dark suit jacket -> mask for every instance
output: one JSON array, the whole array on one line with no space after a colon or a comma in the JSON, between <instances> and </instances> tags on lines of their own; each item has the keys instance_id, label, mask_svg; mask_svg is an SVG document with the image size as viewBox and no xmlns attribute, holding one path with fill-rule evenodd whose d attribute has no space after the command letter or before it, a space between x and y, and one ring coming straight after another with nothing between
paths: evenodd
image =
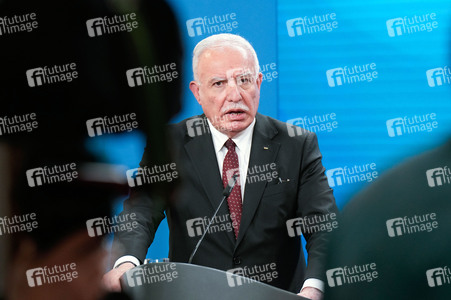
<instances>
[{"instance_id":1,"label":"dark suit jacket","mask_svg":"<svg viewBox=\"0 0 451 300\"><path fill-rule=\"evenodd\" d=\"M263 266L270 263L276 263L278 278L266 283L294 292L298 292L305 278L314 278L323 279L322 265L325 243L325 238L321 233L306 234L309 267L305 271L305 261L299 236L290 237L287 232L286 221L293 218L337 212L332 190L329 186L324 171L315 133L304 131L300 136L292 137L288 135L287 124L257 113L248 168L275 163L279 177L286 182L278 184L279 180L261 181L246 184L243 206L243 211L238 239L235 240L233 231L221 231L207 234L192 263L225 270L241 267ZM223 186L210 132L193 137L188 134L186 120L171 126L170 131L173 143L171 147L180 177L180 181L174 200L167 204L149 196L149 190L141 189L132 189L131 197L124 202L124 213L135 211L139 218L141 226L135 231L116 234L115 240L124 245L124 250L121 254L133 255L143 260L166 210L170 232L170 248L169 259L176 262L187 262L200 236L190 237L187 230L187 220L212 216L222 197ZM150 165L151 144L147 145L141 166ZM224 216L228 214L228 207L225 202L217 215Z\"/></svg>"}]
</instances>

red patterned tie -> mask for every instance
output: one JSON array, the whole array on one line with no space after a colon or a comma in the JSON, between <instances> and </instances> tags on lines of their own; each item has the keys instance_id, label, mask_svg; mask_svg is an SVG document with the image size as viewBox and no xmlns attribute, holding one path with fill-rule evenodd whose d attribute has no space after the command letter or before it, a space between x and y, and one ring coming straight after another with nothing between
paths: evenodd
<instances>
[{"instance_id":1,"label":"red patterned tie","mask_svg":"<svg viewBox=\"0 0 451 300\"><path fill-rule=\"evenodd\" d=\"M228 202L229 210L236 238L238 237L239 230L242 213L242 201L240 185L238 156L235 150L235 143L230 139L228 139L225 144L225 145L228 150L223 163L223 172L222 176L224 189L232 176L236 174L236 183L231 193L228 198Z\"/></svg>"}]
</instances>

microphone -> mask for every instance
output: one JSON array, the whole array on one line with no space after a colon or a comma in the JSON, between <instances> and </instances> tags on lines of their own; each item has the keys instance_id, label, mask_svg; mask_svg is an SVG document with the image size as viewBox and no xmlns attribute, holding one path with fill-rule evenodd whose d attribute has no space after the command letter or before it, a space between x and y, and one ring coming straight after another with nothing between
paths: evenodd
<instances>
[{"instance_id":1,"label":"microphone","mask_svg":"<svg viewBox=\"0 0 451 300\"><path fill-rule=\"evenodd\" d=\"M233 189L236 183L238 174L234 174L230 180L229 181L223 192L223 197L221 201L213 215L210 220L204 232L195 247L188 261L189 264L191 264L194 256L203 240L219 210L223 203L229 196Z\"/></svg>"}]
</instances>

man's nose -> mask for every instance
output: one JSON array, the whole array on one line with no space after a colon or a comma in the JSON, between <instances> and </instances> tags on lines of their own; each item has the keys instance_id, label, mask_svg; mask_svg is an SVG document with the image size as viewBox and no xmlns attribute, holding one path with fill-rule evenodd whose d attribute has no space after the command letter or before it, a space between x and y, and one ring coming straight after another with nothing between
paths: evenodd
<instances>
[{"instance_id":1,"label":"man's nose","mask_svg":"<svg viewBox=\"0 0 451 300\"><path fill-rule=\"evenodd\" d=\"M227 93L226 98L227 101L237 102L241 100L243 100L242 99L239 86L237 85L235 80L232 79L232 80L229 79L226 92Z\"/></svg>"}]
</instances>

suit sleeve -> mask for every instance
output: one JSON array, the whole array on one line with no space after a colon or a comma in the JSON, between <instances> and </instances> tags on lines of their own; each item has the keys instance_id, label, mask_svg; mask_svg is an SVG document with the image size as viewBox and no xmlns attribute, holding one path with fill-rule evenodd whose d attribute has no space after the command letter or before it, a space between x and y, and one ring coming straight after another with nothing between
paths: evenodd
<instances>
[{"instance_id":1,"label":"suit sleeve","mask_svg":"<svg viewBox=\"0 0 451 300\"><path fill-rule=\"evenodd\" d=\"M132 255L139 259L142 263L146 256L149 247L153 241L158 227L161 222L165 217L166 201L166 194L162 191L161 186L145 184L141 186L137 186L130 189L129 197L124 202L123 210L120 215L125 215L136 214L136 228L130 231L119 231L115 233L113 245L114 253L114 260L125 255ZM150 166L148 148L146 147L140 167Z\"/></svg>"},{"instance_id":2,"label":"suit sleeve","mask_svg":"<svg viewBox=\"0 0 451 300\"><path fill-rule=\"evenodd\" d=\"M298 207L297 216L306 219L312 220L313 224L318 225L318 221L326 217L330 219L331 215L337 216L338 212L332 190L329 185L325 173L325 169L322 164L322 156L320 152L317 139L316 134L309 132L304 144L299 178ZM307 242L306 247L308 254L307 269L305 279L314 278L325 281L325 273L324 266L327 243L328 231L323 231L315 230L311 226L309 230L304 230L303 234ZM317 219L314 219L316 215Z\"/></svg>"}]
</instances>

